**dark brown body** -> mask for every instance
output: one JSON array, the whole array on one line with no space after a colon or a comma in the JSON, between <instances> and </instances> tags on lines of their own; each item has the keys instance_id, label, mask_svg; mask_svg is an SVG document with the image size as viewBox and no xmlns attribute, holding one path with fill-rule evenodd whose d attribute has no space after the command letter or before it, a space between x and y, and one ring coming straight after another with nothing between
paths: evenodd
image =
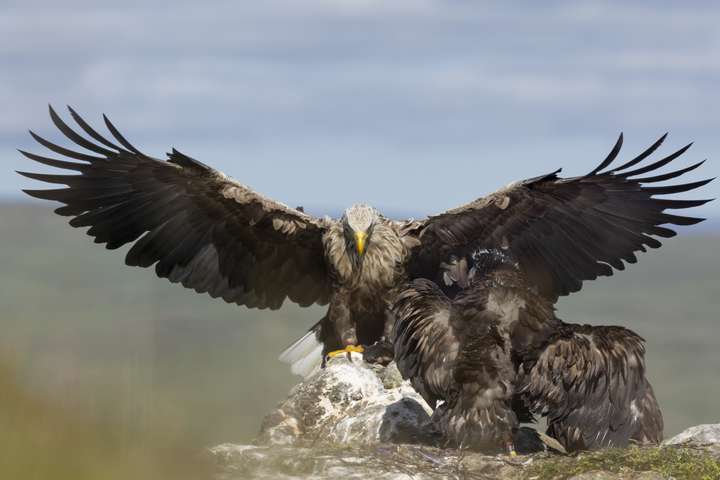
<instances>
[{"instance_id":1,"label":"dark brown body","mask_svg":"<svg viewBox=\"0 0 720 480\"><path fill-rule=\"evenodd\" d=\"M450 275L466 281L450 300L435 283L425 280L416 280L408 285L395 308L397 315L395 354L401 372L432 405L440 399L445 401L442 411L435 417L451 443L463 444L483 448L490 444L500 448L506 431L518 425L509 411L513 411L520 421L528 421L535 415L547 416L548 433L570 450L626 446L632 439L641 443L659 443L662 438L662 417L651 387L645 376L644 348L642 338L622 327L600 327L566 324L555 316L553 303L528 286L514 266L501 260L484 264L465 275ZM488 410L504 414L488 415ZM461 431L451 427L462 424Z\"/></svg>"},{"instance_id":2,"label":"dark brown body","mask_svg":"<svg viewBox=\"0 0 720 480\"><path fill-rule=\"evenodd\" d=\"M389 310L395 299L399 287L407 278L405 268L409 250L398 223L382 218L378 218L364 254L360 257L354 259L345 242L340 224L330 228L323 238L324 250L327 264L331 265L330 274L332 289L327 313L319 325L318 338L324 346L324 353L351 345L361 345L368 346L388 337L393 326Z\"/></svg>"},{"instance_id":3,"label":"dark brown body","mask_svg":"<svg viewBox=\"0 0 720 480\"><path fill-rule=\"evenodd\" d=\"M378 302L371 308L353 308L353 301L344 297L351 297L351 293L338 292L333 298L326 315L315 327L317 338L323 345L323 356L331 351L341 349L348 345L356 345L370 346L384 339L389 335L388 328L392 326L389 316L388 308L384 302Z\"/></svg>"}]
</instances>

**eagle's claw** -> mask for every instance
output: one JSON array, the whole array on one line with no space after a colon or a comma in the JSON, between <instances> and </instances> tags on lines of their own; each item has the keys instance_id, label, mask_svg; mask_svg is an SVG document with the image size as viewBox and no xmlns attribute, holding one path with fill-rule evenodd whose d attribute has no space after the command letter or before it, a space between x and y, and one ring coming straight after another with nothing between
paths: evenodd
<instances>
[{"instance_id":1,"label":"eagle's claw","mask_svg":"<svg viewBox=\"0 0 720 480\"><path fill-rule=\"evenodd\" d=\"M359 345L347 345L344 349L332 351L327 353L327 358L332 358L341 355L345 353L350 353L352 352L361 353L365 352L363 346Z\"/></svg>"}]
</instances>

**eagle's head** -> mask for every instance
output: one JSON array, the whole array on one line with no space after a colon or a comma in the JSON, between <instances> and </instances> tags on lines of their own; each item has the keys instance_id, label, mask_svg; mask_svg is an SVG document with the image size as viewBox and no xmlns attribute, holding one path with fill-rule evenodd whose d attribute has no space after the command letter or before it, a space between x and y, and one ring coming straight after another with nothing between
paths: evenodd
<instances>
[{"instance_id":1,"label":"eagle's head","mask_svg":"<svg viewBox=\"0 0 720 480\"><path fill-rule=\"evenodd\" d=\"M356 204L345 210L344 214L341 220L348 254L352 260L354 265L359 265L370 243L373 229L379 218L379 214L377 210L367 205L361 204Z\"/></svg>"}]
</instances>

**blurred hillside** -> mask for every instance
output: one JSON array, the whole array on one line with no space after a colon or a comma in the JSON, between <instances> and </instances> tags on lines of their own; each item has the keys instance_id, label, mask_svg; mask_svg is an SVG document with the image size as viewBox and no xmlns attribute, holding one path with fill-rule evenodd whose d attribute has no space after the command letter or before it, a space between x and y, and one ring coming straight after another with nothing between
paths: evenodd
<instances>
[{"instance_id":1,"label":"blurred hillside","mask_svg":"<svg viewBox=\"0 0 720 480\"><path fill-rule=\"evenodd\" d=\"M0 408L13 417L15 429L34 428L17 410L17 404L39 404L54 411L67 413L92 425L102 424L118 453L143 442L197 448L224 442L246 443L257 431L262 418L297 380L276 360L278 353L321 316L321 308L301 309L289 304L280 311L257 311L226 304L155 278L152 272L123 266L121 252L107 252L46 207L17 204L0 205L0 263L3 273L0 279L0 355L5 369L2 378L12 378L13 388L24 393L10 410L10 396L3 396ZM720 396L718 343L720 339L720 254L720 237L710 233L693 233L668 241L661 251L641 255L639 264L616 276L587 284L584 291L560 302L559 313L568 322L627 325L647 339L649 372L666 419L666 437L692 424L718 422L717 400ZM56 438L62 438L63 430L52 427Z\"/></svg>"}]
</instances>

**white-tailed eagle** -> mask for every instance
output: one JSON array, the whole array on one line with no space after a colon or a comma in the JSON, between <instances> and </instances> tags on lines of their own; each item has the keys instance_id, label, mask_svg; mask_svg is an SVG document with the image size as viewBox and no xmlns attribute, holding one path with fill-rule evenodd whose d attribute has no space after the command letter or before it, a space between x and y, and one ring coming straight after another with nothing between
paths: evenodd
<instances>
[{"instance_id":1,"label":"white-tailed eagle","mask_svg":"<svg viewBox=\"0 0 720 480\"><path fill-rule=\"evenodd\" d=\"M318 358L333 350L387 342L394 321L389 313L401 284L415 278L437 278L442 263L452 256L462 257L479 246L510 250L528 281L550 299L579 290L583 281L623 268L623 262L635 262L635 252L660 246L656 237L670 237L676 233L665 225L690 225L701 219L670 214L665 211L699 205L706 201L664 199L656 196L695 189L707 181L659 187L654 183L672 179L698 167L699 163L668 174L643 176L677 159L688 147L646 166L638 165L660 145L664 136L639 156L618 167L610 166L620 150L622 135L606 160L587 175L564 179L554 173L513 184L493 194L447 212L421 220L393 221L366 205L351 206L340 219L318 218L264 196L218 171L173 149L166 161L146 155L127 141L106 117L104 121L113 139L103 136L70 108L70 114L80 129L72 128L50 108L50 117L58 129L83 152L54 144L31 132L36 141L56 154L52 157L21 151L30 160L76 174L19 173L34 180L66 186L48 190L25 190L30 196L64 203L56 212L69 217L72 227L89 227L87 233L110 250L132 243L124 261L130 266L153 267L157 275L196 291L252 308L280 308L286 298L302 306L329 304L324 319L285 355L292 362L304 366L302 356L310 350ZM307 348L307 340L317 337L323 345L322 352Z\"/></svg>"}]
</instances>

